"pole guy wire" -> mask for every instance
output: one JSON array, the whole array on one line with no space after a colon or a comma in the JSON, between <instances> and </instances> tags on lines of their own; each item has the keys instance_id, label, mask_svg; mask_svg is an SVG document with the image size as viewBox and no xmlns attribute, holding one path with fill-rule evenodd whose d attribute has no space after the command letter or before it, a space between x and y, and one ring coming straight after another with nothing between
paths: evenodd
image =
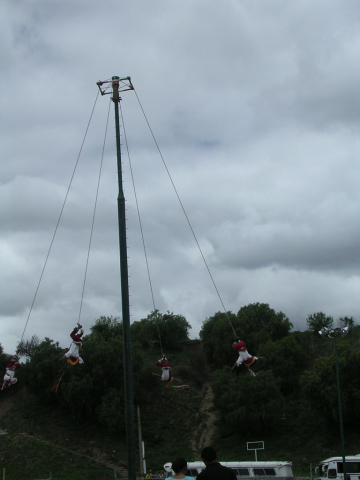
<instances>
[{"instance_id":1,"label":"pole guy wire","mask_svg":"<svg viewBox=\"0 0 360 480\"><path fill-rule=\"evenodd\" d=\"M22 335L19 343L22 341L27 327L38 292L43 276L49 257L56 235L69 193L78 164L82 151L83 147L89 128L93 115L99 94L98 92L93 106L83 139L73 171L71 177L67 191L64 199L54 232L46 257L44 265L37 286L32 302Z\"/></svg>"}]
</instances>

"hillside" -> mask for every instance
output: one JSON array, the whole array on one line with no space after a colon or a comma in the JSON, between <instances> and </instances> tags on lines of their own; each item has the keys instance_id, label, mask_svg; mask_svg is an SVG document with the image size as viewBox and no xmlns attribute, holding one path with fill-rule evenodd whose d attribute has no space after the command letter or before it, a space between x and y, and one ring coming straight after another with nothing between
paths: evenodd
<instances>
[{"instance_id":1,"label":"hillside","mask_svg":"<svg viewBox=\"0 0 360 480\"><path fill-rule=\"evenodd\" d=\"M0 405L12 406L0 419L0 428L8 432L0 446L1 464L6 467L7 475L36 475L45 478L50 470L54 478L72 478L71 474L76 474L76 478L90 478L86 472L94 474L98 478L114 478L113 470L100 469L100 465L117 470L119 478L125 475L127 451L124 437L100 426L90 418L78 418L74 415L61 409L56 403L44 404L35 396L30 394L19 384L1 393ZM211 441L211 433L214 429L214 416L211 403L211 390L202 371L201 380L194 378L194 386L188 389L166 388L157 377L151 377L146 386L147 398L141 410L142 435L145 445L148 469L160 471L165 462L180 454L193 459L198 452L198 445L204 445ZM189 351L175 352L171 355L174 365L187 363L189 356ZM197 342L188 348L196 355L201 354L201 346ZM69 452L76 460L77 466L74 473L69 462ZM154 354L150 352L147 359L149 366L154 364ZM174 366L173 375L178 377L182 372L182 368ZM84 470L84 477L79 476L79 470ZM174 445L174 430L178 435ZM16 452L9 454L14 444ZM59 395L66 386L66 384L59 389ZM41 442L41 446L36 446L36 441ZM33 461L26 460L30 455ZM63 461L55 460L59 456ZM50 458L54 462L51 467Z\"/></svg>"},{"instance_id":2,"label":"hillside","mask_svg":"<svg viewBox=\"0 0 360 480\"><path fill-rule=\"evenodd\" d=\"M0 468L6 468L6 479L48 478L51 471L54 479L78 480L87 479L114 479L114 469L118 478L126 477L126 454L125 439L112 434L89 422L76 422L54 406L48 408L38 403L33 396L28 396L25 389L15 389L8 398L1 397L1 407L10 399L11 409L0 420L0 428L7 429L8 435L0 435ZM219 453L219 458L225 461L231 459L250 460L254 459L254 452L246 451L246 441L264 440L266 449L258 452L258 460L289 460L293 462L294 474L298 476L309 476L310 462L314 465L318 461L341 451L338 432L329 432L320 421L305 408L301 412L294 406L295 412L290 411L283 420L281 430L275 436L270 432L260 438L252 436L251 432L225 437L219 435L216 428L212 443ZM180 454L189 460L199 459L199 451L196 447L199 443L206 444L214 413L208 401L208 393L204 392L202 407L209 409L198 413L203 424L210 420L209 427L200 428L200 422L192 429L187 427L184 436L188 439L193 435L192 445L182 446L181 435L174 437L179 420L175 412L167 428L159 418L159 409L155 408L150 427L148 419L143 424L144 437L148 469L161 472L163 464ZM360 453L360 441L357 433L346 436L346 447L349 454ZM171 400L176 406L175 411L180 411L184 399L178 397ZM161 391L159 404L165 403L167 393ZM149 415L151 409L149 401L148 411L140 413L142 420Z\"/></svg>"},{"instance_id":3,"label":"hillside","mask_svg":"<svg viewBox=\"0 0 360 480\"><path fill-rule=\"evenodd\" d=\"M183 455L188 461L200 459L200 449L211 442L218 452L220 460L254 460L254 451L247 451L247 442L265 441L265 449L258 452L258 460L292 460L295 476L310 476L310 466L327 457L340 453L340 436L336 421L330 423L314 409L308 397L298 388L287 394L277 410L267 410L263 404L254 397L254 407L260 420L275 414L270 427L264 428L260 432L244 426L245 422L232 425L223 421L225 413L214 406L213 374L217 372L207 361L200 341L188 341L177 351L166 350L171 363L173 375L191 385L189 389L166 388L160 379L151 375L156 369L154 362L159 356L158 347L151 345L143 351L145 376L141 377L141 391L139 395L142 433L148 470L161 471L163 464ZM115 470L118 479L126 477L127 452L124 434L83 411L75 405L69 410L62 401L69 393L75 379L85 375L86 371L77 370L79 377L68 376L60 386L57 397L49 396L49 400L30 392L20 377L17 385L1 393L0 402L0 429L8 433L0 436L0 468L6 468L6 479L19 479L48 478L51 471L53 479L105 479L113 479ZM224 366L220 373L239 389L241 385L247 385L249 396L260 380L249 376L245 369L232 375L228 366ZM345 424L346 454L360 453L360 440L355 422ZM319 342L312 337L304 334L302 340L311 347L314 361L317 356L331 359L332 345ZM259 365L259 379L265 378L270 364L270 360ZM359 346L359 332L347 341L353 343L356 353ZM224 392L228 385L223 384Z\"/></svg>"}]
</instances>

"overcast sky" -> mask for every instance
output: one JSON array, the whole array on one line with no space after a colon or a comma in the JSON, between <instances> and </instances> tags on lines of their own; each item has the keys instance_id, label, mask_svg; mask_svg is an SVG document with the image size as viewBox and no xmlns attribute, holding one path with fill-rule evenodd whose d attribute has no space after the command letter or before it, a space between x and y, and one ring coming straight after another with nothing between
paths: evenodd
<instances>
[{"instance_id":1,"label":"overcast sky","mask_svg":"<svg viewBox=\"0 0 360 480\"><path fill-rule=\"evenodd\" d=\"M1 86L0 245L0 342L7 353L12 353L21 338L97 94L96 81L130 76L226 308L236 313L245 304L260 302L286 314L296 329L305 330L307 315L321 311L335 318L352 315L359 324L360 258L360 4L358 0L225 0L137 0L113 0L98 2L87 0L5 0L0 3ZM197 337L203 321L223 308L195 242L145 120L134 91L123 92L121 102L154 293L156 309L184 315L192 327L191 337ZM70 344L69 333L78 320L110 96L99 96L65 208L24 336L49 337L65 348ZM81 319L86 334L99 316L121 316L117 213L117 176L113 104L110 115ZM126 148L123 144L124 189L127 205L131 306L132 322L146 317L153 308Z\"/></svg>"}]
</instances>

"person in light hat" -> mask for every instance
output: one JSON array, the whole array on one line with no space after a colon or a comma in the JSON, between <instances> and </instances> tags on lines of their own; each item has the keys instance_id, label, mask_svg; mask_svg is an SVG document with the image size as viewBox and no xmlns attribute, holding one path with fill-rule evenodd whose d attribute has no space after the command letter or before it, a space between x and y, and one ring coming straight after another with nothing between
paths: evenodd
<instances>
[{"instance_id":1,"label":"person in light hat","mask_svg":"<svg viewBox=\"0 0 360 480\"><path fill-rule=\"evenodd\" d=\"M67 353L64 354L59 360L66 358L69 365L76 365L77 363L82 364L84 363L82 359L79 354L79 350L82 345L82 337L84 332L82 326L78 322L77 326L73 330L70 335L73 341Z\"/></svg>"},{"instance_id":2,"label":"person in light hat","mask_svg":"<svg viewBox=\"0 0 360 480\"><path fill-rule=\"evenodd\" d=\"M1 390L2 390L8 387L17 383L17 378L15 378L15 374L16 370L20 368L21 364L17 361L18 357L15 353L11 359L6 368L6 371L4 376L2 385Z\"/></svg>"},{"instance_id":3,"label":"person in light hat","mask_svg":"<svg viewBox=\"0 0 360 480\"><path fill-rule=\"evenodd\" d=\"M238 352L239 356L237 360L231 370L233 370L237 367L238 367L242 364L243 364L247 367L250 372L252 376L256 376L256 373L251 370L250 367L254 362L256 360L258 360L258 357L254 356L251 355L247 350L245 342L244 342L239 339L240 340L237 340L233 343L232 348Z\"/></svg>"}]
</instances>

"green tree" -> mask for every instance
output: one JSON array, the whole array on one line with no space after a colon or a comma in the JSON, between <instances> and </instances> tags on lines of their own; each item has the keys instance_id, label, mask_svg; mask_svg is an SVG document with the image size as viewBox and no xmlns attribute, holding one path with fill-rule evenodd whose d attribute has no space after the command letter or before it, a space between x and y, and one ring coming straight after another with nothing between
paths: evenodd
<instances>
[{"instance_id":1,"label":"green tree","mask_svg":"<svg viewBox=\"0 0 360 480\"><path fill-rule=\"evenodd\" d=\"M209 363L215 368L221 368L224 364L233 365L235 356L231 346L235 339L231 326L236 320L236 315L229 311L228 313L218 312L213 316L205 320L202 325L199 336L203 344L203 348Z\"/></svg>"},{"instance_id":2,"label":"green tree","mask_svg":"<svg viewBox=\"0 0 360 480\"><path fill-rule=\"evenodd\" d=\"M313 409L332 424L339 421L338 412L338 400L336 374L335 354L333 352L330 356L318 358L314 363L313 368L305 372L300 380L304 394L310 399ZM341 399L343 418L344 422L350 424L354 425L354 422L360 426L360 413L359 409L360 399L360 378L358 374L360 370L360 353L357 347L349 344L346 340L337 338L337 345ZM327 339L328 343L333 340Z\"/></svg>"},{"instance_id":3,"label":"green tree","mask_svg":"<svg viewBox=\"0 0 360 480\"><path fill-rule=\"evenodd\" d=\"M16 351L19 356L31 357L31 356L34 352L36 347L38 346L40 342L39 338L35 335L33 335L30 340L21 340L18 345Z\"/></svg>"},{"instance_id":4,"label":"green tree","mask_svg":"<svg viewBox=\"0 0 360 480\"><path fill-rule=\"evenodd\" d=\"M180 349L182 348L183 343L189 340L188 333L191 326L182 315L177 315L168 311L166 314L162 314L157 309L148 315L145 319L135 322L131 326L131 334L133 339L139 341L144 348L148 348L154 345L160 346L160 341L163 349L169 348L173 350Z\"/></svg>"},{"instance_id":5,"label":"green tree","mask_svg":"<svg viewBox=\"0 0 360 480\"><path fill-rule=\"evenodd\" d=\"M327 316L326 314L322 312L318 312L307 316L306 323L308 324L309 330L315 333L317 333L323 328L331 328L333 325L333 319L331 316Z\"/></svg>"},{"instance_id":6,"label":"green tree","mask_svg":"<svg viewBox=\"0 0 360 480\"><path fill-rule=\"evenodd\" d=\"M90 329L91 334L84 336L80 354L84 361L83 365L68 366L65 361L58 362L64 352L58 344L47 338L35 347L34 351L24 367L26 382L31 392L41 396L43 401L52 402L56 399L58 404L76 419L89 416L117 431L123 430L125 425L124 392L123 341L121 334L121 322L112 317L100 317ZM132 342L132 356L134 401L139 404L144 402L146 393L142 388L141 382L144 370L144 361L141 346L136 342ZM64 374L56 396L53 387L57 383L62 374Z\"/></svg>"},{"instance_id":7,"label":"green tree","mask_svg":"<svg viewBox=\"0 0 360 480\"><path fill-rule=\"evenodd\" d=\"M122 338L122 330L123 326L121 321L116 317L108 317L102 316L96 320L94 325L90 328L91 332L96 336L100 336L107 340L111 338L118 338L118 337Z\"/></svg>"},{"instance_id":8,"label":"green tree","mask_svg":"<svg viewBox=\"0 0 360 480\"><path fill-rule=\"evenodd\" d=\"M91 334L84 337L81 349L81 355L84 360L84 365L71 367L64 377L58 396L58 401L76 416L80 414L95 417L98 421L109 426L112 430L121 430L125 429L124 389L123 339L120 335L121 329L121 322L111 317L100 317L91 329ZM143 402L145 393L142 391L141 380L144 368L144 362L141 348L136 342L132 342L132 359L134 400L138 403ZM121 404L121 408L116 407Z\"/></svg>"},{"instance_id":9,"label":"green tree","mask_svg":"<svg viewBox=\"0 0 360 480\"><path fill-rule=\"evenodd\" d=\"M54 343L52 339L46 338L33 349L33 352L30 358L20 370L23 375L23 381L28 387L31 392L39 395L48 400L53 399L52 387L55 385L65 366L60 364L59 359L63 352L59 346L58 342Z\"/></svg>"},{"instance_id":10,"label":"green tree","mask_svg":"<svg viewBox=\"0 0 360 480\"><path fill-rule=\"evenodd\" d=\"M354 317L348 317L344 316L346 317L340 317L337 322L338 326L341 328L349 327L349 329L353 328L355 326L355 322L353 318Z\"/></svg>"},{"instance_id":11,"label":"green tree","mask_svg":"<svg viewBox=\"0 0 360 480\"><path fill-rule=\"evenodd\" d=\"M260 369L270 369L276 378L280 380L280 385L281 391L284 395L288 395L297 390L299 386L299 379L305 368L310 368L309 356L304 353L308 350L307 339L303 332L293 332L288 336L274 342L270 340L261 348L261 355L266 358L258 364Z\"/></svg>"},{"instance_id":12,"label":"green tree","mask_svg":"<svg viewBox=\"0 0 360 480\"><path fill-rule=\"evenodd\" d=\"M101 336L92 334L84 337L81 354L85 364L73 366L68 368L58 392L58 402L64 407L76 418L83 416L91 416L98 418L99 412L101 411L103 399L116 383L121 391L123 390L122 349L122 340L112 338L107 341Z\"/></svg>"},{"instance_id":13,"label":"green tree","mask_svg":"<svg viewBox=\"0 0 360 480\"><path fill-rule=\"evenodd\" d=\"M288 318L281 312L276 312L266 304L255 303L245 306L240 309L237 315L230 312L224 313L218 312L213 316L204 321L200 333L200 335L208 361L216 368L221 368L222 365L227 364L232 365L236 359L238 354L231 348L235 339L239 338L245 342L249 352L254 355L260 355L261 347L259 347L269 341L275 341L287 336L292 328L292 325Z\"/></svg>"},{"instance_id":14,"label":"green tree","mask_svg":"<svg viewBox=\"0 0 360 480\"><path fill-rule=\"evenodd\" d=\"M290 332L293 326L293 325L283 312L276 312L267 304L254 303L243 307L239 310L237 315L236 330L239 334L241 338L245 337L250 346L250 334L251 336L251 347L257 348L260 343L263 343L265 338L274 341L279 340L287 336Z\"/></svg>"},{"instance_id":15,"label":"green tree","mask_svg":"<svg viewBox=\"0 0 360 480\"><path fill-rule=\"evenodd\" d=\"M3 352L3 348L1 344L0 345L0 367L1 371L5 371L7 365L11 357Z\"/></svg>"},{"instance_id":16,"label":"green tree","mask_svg":"<svg viewBox=\"0 0 360 480\"><path fill-rule=\"evenodd\" d=\"M271 371L263 372L259 375L255 377L250 376L248 372L244 371L237 375L226 369L222 369L213 373L212 378L212 386L214 393L214 406L219 410L221 417L221 422L224 428L231 432L248 429L255 432L260 432L268 428L276 428L279 419L283 412L284 399L280 391L279 385L279 381L275 379Z\"/></svg>"}]
</instances>

